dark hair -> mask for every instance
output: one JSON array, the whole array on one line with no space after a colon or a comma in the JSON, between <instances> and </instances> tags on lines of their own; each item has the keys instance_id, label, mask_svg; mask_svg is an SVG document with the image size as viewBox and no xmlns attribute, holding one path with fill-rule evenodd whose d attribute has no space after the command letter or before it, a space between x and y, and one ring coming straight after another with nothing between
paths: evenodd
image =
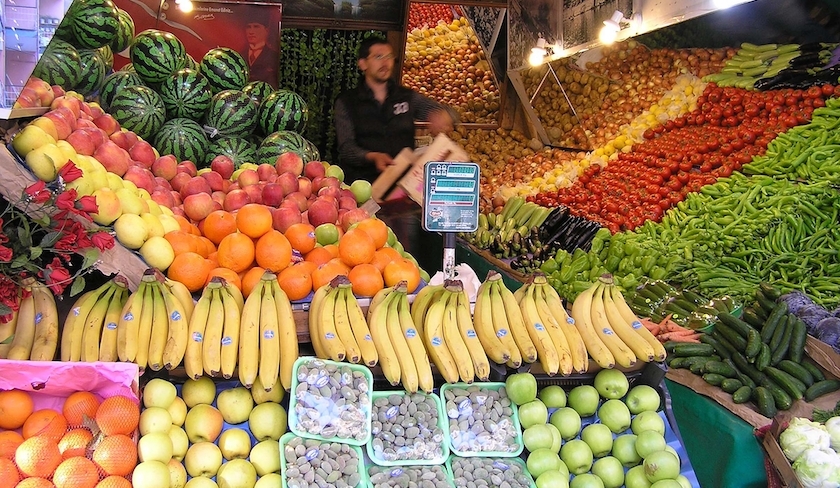
<instances>
[{"instance_id":1,"label":"dark hair","mask_svg":"<svg viewBox=\"0 0 840 488\"><path fill-rule=\"evenodd\" d=\"M365 59L369 56L371 48L376 45L386 45L390 46L390 43L385 39L378 37L369 37L361 42L358 53L358 59Z\"/></svg>"}]
</instances>

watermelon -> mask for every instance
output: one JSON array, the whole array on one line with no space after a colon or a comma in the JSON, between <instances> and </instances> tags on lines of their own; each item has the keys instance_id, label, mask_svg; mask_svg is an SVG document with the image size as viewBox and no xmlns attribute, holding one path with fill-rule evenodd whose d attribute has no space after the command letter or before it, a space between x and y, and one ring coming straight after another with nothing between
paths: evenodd
<instances>
[{"instance_id":1,"label":"watermelon","mask_svg":"<svg viewBox=\"0 0 840 488\"><path fill-rule=\"evenodd\" d=\"M278 156L285 152L294 152L300 155L306 162L306 141L301 135L292 131L282 130L273 133L267 136L258 147L257 152L258 164L266 163L274 165Z\"/></svg>"},{"instance_id":2,"label":"watermelon","mask_svg":"<svg viewBox=\"0 0 840 488\"><path fill-rule=\"evenodd\" d=\"M101 57L105 64L106 69L106 73L111 71L113 67L114 59L113 52L109 46L103 46L97 50L100 57Z\"/></svg>"},{"instance_id":3,"label":"watermelon","mask_svg":"<svg viewBox=\"0 0 840 488\"><path fill-rule=\"evenodd\" d=\"M164 123L154 136L154 146L160 154L172 154L180 161L187 160L200 164L205 158L205 149L209 143L205 132L197 122L187 118L174 118Z\"/></svg>"},{"instance_id":4,"label":"watermelon","mask_svg":"<svg viewBox=\"0 0 840 488\"><path fill-rule=\"evenodd\" d=\"M264 134L270 134L282 130L289 130L300 133L304 130L308 119L308 108L302 97L292 91L281 89L270 94L262 100L259 111L259 126Z\"/></svg>"},{"instance_id":5,"label":"watermelon","mask_svg":"<svg viewBox=\"0 0 840 488\"><path fill-rule=\"evenodd\" d=\"M143 85L143 83L139 76L135 73L127 71L117 71L105 77L99 92L99 102L103 109L108 110L115 95L128 86Z\"/></svg>"},{"instance_id":6,"label":"watermelon","mask_svg":"<svg viewBox=\"0 0 840 488\"><path fill-rule=\"evenodd\" d=\"M112 52L120 53L128 49L135 35L135 25L133 20L129 13L122 9L118 9L119 20L119 24L116 35L109 45Z\"/></svg>"},{"instance_id":7,"label":"watermelon","mask_svg":"<svg viewBox=\"0 0 840 488\"><path fill-rule=\"evenodd\" d=\"M187 54L187 56L184 68L189 68L195 71L199 71L200 69L200 64L189 54Z\"/></svg>"},{"instance_id":8,"label":"watermelon","mask_svg":"<svg viewBox=\"0 0 840 488\"><path fill-rule=\"evenodd\" d=\"M306 139L304 148L305 156L301 157L306 161L320 161L320 153L316 145L307 139Z\"/></svg>"},{"instance_id":9,"label":"watermelon","mask_svg":"<svg viewBox=\"0 0 840 488\"><path fill-rule=\"evenodd\" d=\"M148 84L160 83L171 74L183 68L186 61L186 51L184 45L174 34L156 29L147 29L136 35L129 51L130 58L134 68L143 81Z\"/></svg>"},{"instance_id":10,"label":"watermelon","mask_svg":"<svg viewBox=\"0 0 840 488\"><path fill-rule=\"evenodd\" d=\"M81 70L81 81L74 86L73 90L88 98L99 90L105 77L106 70L106 66L105 62L102 58L98 49L85 49L79 51Z\"/></svg>"},{"instance_id":11,"label":"watermelon","mask_svg":"<svg viewBox=\"0 0 840 488\"><path fill-rule=\"evenodd\" d=\"M225 90L213 95L205 116L205 124L210 132L211 138L230 136L244 136L249 134L256 128L258 108L248 95L239 90Z\"/></svg>"},{"instance_id":12,"label":"watermelon","mask_svg":"<svg viewBox=\"0 0 840 488\"><path fill-rule=\"evenodd\" d=\"M165 105L168 119L181 118L187 118L197 121L202 120L205 112L209 106L212 95L208 80L198 72L188 68L184 68L166 78L161 84L158 91Z\"/></svg>"},{"instance_id":13,"label":"watermelon","mask_svg":"<svg viewBox=\"0 0 840 488\"><path fill-rule=\"evenodd\" d=\"M75 45L84 49L97 49L112 42L116 35L120 24L119 12L112 0L76 0L76 5L72 11L70 27Z\"/></svg>"},{"instance_id":14,"label":"watermelon","mask_svg":"<svg viewBox=\"0 0 840 488\"><path fill-rule=\"evenodd\" d=\"M264 81L254 81L245 85L242 89L242 91L249 95L259 107L265 97L272 93L274 89L270 84Z\"/></svg>"},{"instance_id":15,"label":"watermelon","mask_svg":"<svg viewBox=\"0 0 840 488\"><path fill-rule=\"evenodd\" d=\"M42 79L51 85L58 85L62 87L66 90L70 90L80 82L82 73L81 60L79 53L76 48L67 42L57 39L53 39L41 57L34 70L32 75Z\"/></svg>"},{"instance_id":16,"label":"watermelon","mask_svg":"<svg viewBox=\"0 0 840 488\"><path fill-rule=\"evenodd\" d=\"M119 71L125 71L129 72L137 74L136 73L136 71L132 63L128 62L130 63L125 64Z\"/></svg>"},{"instance_id":17,"label":"watermelon","mask_svg":"<svg viewBox=\"0 0 840 488\"><path fill-rule=\"evenodd\" d=\"M144 139L149 140L161 127L165 120L165 107L159 95L149 87L141 85L127 86L116 93L111 102L109 108L111 115L126 129L134 132Z\"/></svg>"},{"instance_id":18,"label":"watermelon","mask_svg":"<svg viewBox=\"0 0 840 488\"><path fill-rule=\"evenodd\" d=\"M205 54L200 63L199 71L207 77L214 94L218 93L224 90L241 90L248 81L249 77L249 67L244 58L236 51L230 48L225 47L213 48Z\"/></svg>"},{"instance_id":19,"label":"watermelon","mask_svg":"<svg viewBox=\"0 0 840 488\"><path fill-rule=\"evenodd\" d=\"M256 152L256 146L251 142L244 138L238 137L223 137L212 142L206 152L205 157L205 164L209 165L213 158L219 155L227 155L234 163L237 169L245 162L255 163L257 159Z\"/></svg>"}]
</instances>

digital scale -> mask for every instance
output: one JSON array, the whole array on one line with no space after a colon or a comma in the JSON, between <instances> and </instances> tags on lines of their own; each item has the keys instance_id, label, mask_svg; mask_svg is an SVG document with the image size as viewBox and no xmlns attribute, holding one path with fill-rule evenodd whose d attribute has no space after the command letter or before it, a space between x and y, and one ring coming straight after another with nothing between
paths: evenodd
<instances>
[{"instance_id":1,"label":"digital scale","mask_svg":"<svg viewBox=\"0 0 840 488\"><path fill-rule=\"evenodd\" d=\"M444 242L443 271L446 278L451 279L454 273L455 259L455 237L457 232L475 232L478 227L479 204L478 206L480 172L478 164L467 162L428 162L424 168L423 218L422 223L423 229L429 232L437 232L443 234Z\"/></svg>"}]
</instances>

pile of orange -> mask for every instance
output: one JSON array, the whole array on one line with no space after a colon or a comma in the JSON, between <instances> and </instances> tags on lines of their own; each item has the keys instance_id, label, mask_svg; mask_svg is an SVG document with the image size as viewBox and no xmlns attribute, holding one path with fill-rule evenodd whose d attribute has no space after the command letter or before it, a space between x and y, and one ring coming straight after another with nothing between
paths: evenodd
<instances>
[{"instance_id":1,"label":"pile of orange","mask_svg":"<svg viewBox=\"0 0 840 488\"><path fill-rule=\"evenodd\" d=\"M127 478L137 464L137 448L132 436L138 427L139 417L139 406L135 399L124 396L114 396L101 401L91 392L75 392L66 399L61 411L47 408L36 409L32 398L27 392L19 390L2 390L0 394L0 485L12 487L103 488L102 480L110 476L120 476L129 486ZM94 449L90 449L94 436L92 429L100 429L104 436ZM107 486L120 486L112 482Z\"/></svg>"}]
</instances>

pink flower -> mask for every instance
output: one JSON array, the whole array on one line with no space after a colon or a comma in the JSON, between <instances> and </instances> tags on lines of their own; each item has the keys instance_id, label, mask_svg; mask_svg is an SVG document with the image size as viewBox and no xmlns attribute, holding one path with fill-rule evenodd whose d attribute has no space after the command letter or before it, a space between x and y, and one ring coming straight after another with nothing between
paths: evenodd
<instances>
[{"instance_id":1,"label":"pink flower","mask_svg":"<svg viewBox=\"0 0 840 488\"><path fill-rule=\"evenodd\" d=\"M77 167L72 161L68 161L59 171L58 176L66 183L72 182L82 176L83 174L82 170Z\"/></svg>"},{"instance_id":2,"label":"pink flower","mask_svg":"<svg viewBox=\"0 0 840 488\"><path fill-rule=\"evenodd\" d=\"M0 245L0 262L9 262L11 261L13 257L13 253L12 249L2 245Z\"/></svg>"},{"instance_id":3,"label":"pink flower","mask_svg":"<svg viewBox=\"0 0 840 488\"><path fill-rule=\"evenodd\" d=\"M47 286L52 290L55 295L61 295L69 282L71 275L58 258L53 258L53 260L50 264L46 265L45 269L38 273L38 276L42 278Z\"/></svg>"},{"instance_id":4,"label":"pink flower","mask_svg":"<svg viewBox=\"0 0 840 488\"><path fill-rule=\"evenodd\" d=\"M113 247L115 242L114 238L111 234L104 232L98 232L92 235L91 239L93 243L99 250L103 251L109 249Z\"/></svg>"},{"instance_id":5,"label":"pink flower","mask_svg":"<svg viewBox=\"0 0 840 488\"><path fill-rule=\"evenodd\" d=\"M35 203L42 204L48 201L52 196L50 192L46 188L45 182L39 180L25 189L26 194L32 199Z\"/></svg>"}]
</instances>

